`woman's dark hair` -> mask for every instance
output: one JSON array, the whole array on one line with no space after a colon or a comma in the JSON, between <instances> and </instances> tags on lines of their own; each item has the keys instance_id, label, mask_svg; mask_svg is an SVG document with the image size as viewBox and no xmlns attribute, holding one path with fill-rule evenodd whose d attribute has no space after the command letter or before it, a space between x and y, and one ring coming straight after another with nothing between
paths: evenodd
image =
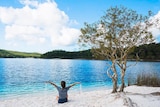
<instances>
[{"instance_id":1,"label":"woman's dark hair","mask_svg":"<svg viewBox=\"0 0 160 107\"><path fill-rule=\"evenodd\" d=\"M66 82L65 81L61 81L61 85L63 89L64 88L66 87Z\"/></svg>"}]
</instances>

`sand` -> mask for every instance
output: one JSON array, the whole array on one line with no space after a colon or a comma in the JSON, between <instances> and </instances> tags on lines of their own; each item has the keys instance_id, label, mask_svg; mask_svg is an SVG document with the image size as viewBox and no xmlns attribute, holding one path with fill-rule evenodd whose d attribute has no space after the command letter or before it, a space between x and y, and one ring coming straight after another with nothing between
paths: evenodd
<instances>
[{"instance_id":1,"label":"sand","mask_svg":"<svg viewBox=\"0 0 160 107\"><path fill-rule=\"evenodd\" d=\"M1 98L0 103L0 107L160 107L160 87L155 87L135 86L130 86L125 88L124 93L120 93L112 94L111 91L113 90L109 89L102 89L90 91L81 91L83 92L69 90L69 101L66 103L62 104L58 104L56 98L57 93L42 93L36 94L30 95L32 94L20 96L19 97L9 98L5 99Z\"/></svg>"}]
</instances>

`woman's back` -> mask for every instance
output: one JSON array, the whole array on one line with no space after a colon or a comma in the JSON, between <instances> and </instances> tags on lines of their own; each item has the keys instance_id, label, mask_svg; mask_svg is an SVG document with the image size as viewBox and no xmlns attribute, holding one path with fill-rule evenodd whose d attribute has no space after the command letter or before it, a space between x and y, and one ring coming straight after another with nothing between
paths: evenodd
<instances>
[{"instance_id":1,"label":"woman's back","mask_svg":"<svg viewBox=\"0 0 160 107\"><path fill-rule=\"evenodd\" d=\"M67 93L70 87L63 88L57 87L57 88L59 95L59 99L62 99L67 98L68 94Z\"/></svg>"}]
</instances>

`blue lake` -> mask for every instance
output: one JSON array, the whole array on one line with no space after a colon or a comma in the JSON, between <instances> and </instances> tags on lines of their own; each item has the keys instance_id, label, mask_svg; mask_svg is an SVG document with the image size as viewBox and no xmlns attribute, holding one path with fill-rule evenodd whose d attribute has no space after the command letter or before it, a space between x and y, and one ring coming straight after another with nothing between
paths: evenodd
<instances>
[{"instance_id":1,"label":"blue lake","mask_svg":"<svg viewBox=\"0 0 160 107\"><path fill-rule=\"evenodd\" d=\"M67 85L68 85L74 82L81 82L82 90L96 89L101 88L112 88L112 83L111 79L107 76L106 72L108 67L107 66L108 61L96 60L82 60L60 59L42 59L22 58L1 58L0 61L0 97L13 96L32 93L37 93L47 91L57 91L50 85L46 86L45 81L51 80L57 84L59 84L61 80L62 80L66 81ZM131 66L131 67L127 69L125 79L127 84L127 78L129 77L133 79L133 81L140 72L144 72L153 73L159 76L160 76L160 62L138 62L135 66ZM73 90L79 89L78 85L74 87L73 86ZM128 65L136 63L130 61Z\"/></svg>"}]
</instances>

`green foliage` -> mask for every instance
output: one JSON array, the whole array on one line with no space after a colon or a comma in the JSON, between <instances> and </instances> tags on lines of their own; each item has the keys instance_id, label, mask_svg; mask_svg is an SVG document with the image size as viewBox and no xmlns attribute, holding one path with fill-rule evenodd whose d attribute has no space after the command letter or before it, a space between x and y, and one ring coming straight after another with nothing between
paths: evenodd
<instances>
[{"instance_id":1,"label":"green foliage","mask_svg":"<svg viewBox=\"0 0 160 107\"><path fill-rule=\"evenodd\" d=\"M22 52L14 51L0 50L0 58L25 58L29 57L36 58L40 58L41 54L37 53L30 53Z\"/></svg>"}]
</instances>

